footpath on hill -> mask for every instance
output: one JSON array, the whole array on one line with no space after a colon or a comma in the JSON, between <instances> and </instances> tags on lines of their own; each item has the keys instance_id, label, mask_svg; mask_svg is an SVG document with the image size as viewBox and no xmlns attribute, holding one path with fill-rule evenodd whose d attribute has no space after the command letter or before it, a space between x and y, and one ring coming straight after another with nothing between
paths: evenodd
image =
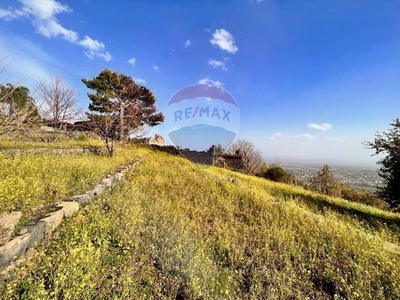
<instances>
[{"instance_id":1,"label":"footpath on hill","mask_svg":"<svg viewBox=\"0 0 400 300\"><path fill-rule=\"evenodd\" d=\"M399 242L398 227L400 216L338 199L313 194L296 187L279 184L217 168L192 164L181 158L143 148L136 153L146 160L126 177L120 185L96 199L57 229L51 240L39 246L33 259L17 271L15 279L0 292L0 298L9 299L35 298L42 299L221 299L301 299L310 298L395 299L400 297L400 254L388 252L382 245L385 240ZM303 211L323 216L327 222L320 222ZM360 231L375 235L374 239L361 235Z\"/></svg>"}]
</instances>

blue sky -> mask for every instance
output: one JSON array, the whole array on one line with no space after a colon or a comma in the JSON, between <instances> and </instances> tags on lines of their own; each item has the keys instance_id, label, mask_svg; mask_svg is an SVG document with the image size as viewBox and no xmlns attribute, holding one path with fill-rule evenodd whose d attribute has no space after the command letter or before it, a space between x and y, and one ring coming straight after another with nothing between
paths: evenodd
<instances>
[{"instance_id":1,"label":"blue sky","mask_svg":"<svg viewBox=\"0 0 400 300\"><path fill-rule=\"evenodd\" d=\"M1 0L0 5L0 57L10 56L1 63L12 62L1 75L0 82L7 80L15 83L24 76L31 76L24 84L33 89L36 80L53 75L58 75L77 88L81 96L81 106L87 107L86 87L81 83L81 78L92 78L105 68L131 76L154 92L158 108L162 111L173 94L183 87L201 82L217 85L228 91L236 99L241 111L241 124L239 136L255 143L267 161L302 162L374 166L377 158L370 157L371 151L363 148L362 141L373 140L375 132L387 130L392 120L399 116L400 106L400 0L366 0L306 1L292 0L168 1L109 1ZM162 124L150 132L165 135Z\"/></svg>"}]
</instances>

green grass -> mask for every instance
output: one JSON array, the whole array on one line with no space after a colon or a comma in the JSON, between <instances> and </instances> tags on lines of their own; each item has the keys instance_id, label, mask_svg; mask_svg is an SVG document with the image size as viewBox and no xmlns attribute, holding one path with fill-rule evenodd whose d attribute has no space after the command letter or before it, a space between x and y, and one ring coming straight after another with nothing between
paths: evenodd
<instances>
[{"instance_id":1,"label":"green grass","mask_svg":"<svg viewBox=\"0 0 400 300\"><path fill-rule=\"evenodd\" d=\"M398 235L393 229L399 219L399 215L334 198L324 197L297 188L215 168L208 168L190 163L183 159L139 148L138 154L145 157L145 162L140 165L117 187L89 205L72 219L64 223L47 244L40 246L33 260L19 269L14 280L1 292L0 298L9 299L330 299L395 299L400 297L400 254L388 253L383 247L383 237ZM326 222L319 222L304 212L311 211L324 215ZM378 237L372 240L359 233L367 228ZM358 221L369 215L364 225Z\"/></svg>"},{"instance_id":2,"label":"green grass","mask_svg":"<svg viewBox=\"0 0 400 300\"><path fill-rule=\"evenodd\" d=\"M0 142L0 150L17 149L38 149L42 148L55 149L72 149L77 148L75 149L90 148L98 148L103 147L102 141L97 139L81 139L83 140L75 139L60 139L59 141L55 142L28 141L14 140L6 140L2 139Z\"/></svg>"},{"instance_id":3,"label":"green grass","mask_svg":"<svg viewBox=\"0 0 400 300\"><path fill-rule=\"evenodd\" d=\"M118 168L131 162L137 157L132 147L125 146L117 149L115 156L110 158L105 155L85 154L70 154L66 155L48 154L24 154L13 156L0 155L0 212L23 211L25 219L34 214L35 210L40 207L54 204L60 201L67 200L69 196L83 192L91 186L99 181L107 174L114 171Z\"/></svg>"}]
</instances>

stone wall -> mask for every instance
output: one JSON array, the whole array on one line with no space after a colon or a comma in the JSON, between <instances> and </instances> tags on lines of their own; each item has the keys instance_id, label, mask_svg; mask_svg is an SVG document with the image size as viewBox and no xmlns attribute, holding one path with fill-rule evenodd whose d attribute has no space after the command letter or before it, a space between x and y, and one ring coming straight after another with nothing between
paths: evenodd
<instances>
[{"instance_id":1,"label":"stone wall","mask_svg":"<svg viewBox=\"0 0 400 300\"><path fill-rule=\"evenodd\" d=\"M78 154L91 153L95 153L97 154L101 152L100 148L93 147L95 148L89 148L81 149L83 148L71 149L61 149L49 148L27 149L23 150L19 149L15 149L1 150L0 152L4 155L10 155L31 154Z\"/></svg>"},{"instance_id":2,"label":"stone wall","mask_svg":"<svg viewBox=\"0 0 400 300\"><path fill-rule=\"evenodd\" d=\"M243 161L242 156L238 155L235 155L223 154L221 157L224 163L224 167L226 167L233 170L242 170L244 169L244 165Z\"/></svg>"},{"instance_id":3,"label":"stone wall","mask_svg":"<svg viewBox=\"0 0 400 300\"><path fill-rule=\"evenodd\" d=\"M181 149L180 152L182 156L191 161L195 163L198 163L208 165L214 165L214 156L215 152L214 150L214 146L213 146L207 151L198 151L187 149Z\"/></svg>"},{"instance_id":4,"label":"stone wall","mask_svg":"<svg viewBox=\"0 0 400 300\"><path fill-rule=\"evenodd\" d=\"M167 146L151 145L150 145L152 148L160 151L165 152L172 155L180 155L180 153L179 149L175 146L170 146L172 145Z\"/></svg>"},{"instance_id":5,"label":"stone wall","mask_svg":"<svg viewBox=\"0 0 400 300\"><path fill-rule=\"evenodd\" d=\"M205 151L198 151L187 149L180 149L175 146L165 146L153 145L155 144L149 146L153 147L151 148L173 155L180 155L185 158L195 163L197 163L209 165L213 165L214 161L215 147L212 146L209 150Z\"/></svg>"}]
</instances>

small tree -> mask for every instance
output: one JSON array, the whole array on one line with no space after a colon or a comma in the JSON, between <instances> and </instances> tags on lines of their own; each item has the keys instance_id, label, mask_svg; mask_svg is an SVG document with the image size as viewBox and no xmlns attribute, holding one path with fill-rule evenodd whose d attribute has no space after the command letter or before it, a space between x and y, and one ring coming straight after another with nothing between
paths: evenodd
<instances>
[{"instance_id":1,"label":"small tree","mask_svg":"<svg viewBox=\"0 0 400 300\"><path fill-rule=\"evenodd\" d=\"M338 182L335 177L331 172L328 165L324 165L320 171L319 171L311 178L309 186L310 189L316 192L331 196L340 196L340 187Z\"/></svg>"},{"instance_id":2,"label":"small tree","mask_svg":"<svg viewBox=\"0 0 400 300\"><path fill-rule=\"evenodd\" d=\"M129 138L133 135L137 137L142 135L146 132L148 128L158 125L164 120L163 114L157 111L155 104L156 100L152 92L148 89L135 83L131 77L105 69L97 76L90 80L82 78L82 82L89 88L96 92L87 94L91 102L89 106L90 113L86 113L88 118L97 129L96 131L106 144L109 154L112 155L115 140L125 140Z\"/></svg>"},{"instance_id":3,"label":"small tree","mask_svg":"<svg viewBox=\"0 0 400 300\"><path fill-rule=\"evenodd\" d=\"M6 80L0 80L0 135L15 132L23 128L25 125L39 120L39 114L32 95L27 87L22 86L22 83L29 78L25 77L22 78L14 84L6 83L10 78L9 76ZM5 66L0 67L0 76L4 71L13 61L7 62L6 60L10 56L6 56L0 59L0 63L6 62Z\"/></svg>"},{"instance_id":4,"label":"small tree","mask_svg":"<svg viewBox=\"0 0 400 300\"><path fill-rule=\"evenodd\" d=\"M40 105L40 112L42 117L48 122L54 126L58 126L61 130L63 123L82 118L82 109L78 106L79 102L79 96L76 91L75 87L70 86L57 76L41 80L37 85L37 100Z\"/></svg>"},{"instance_id":5,"label":"small tree","mask_svg":"<svg viewBox=\"0 0 400 300\"><path fill-rule=\"evenodd\" d=\"M377 162L381 166L378 173L383 179L383 185L378 187L378 194L383 199L393 208L399 211L400 205L400 121L397 117L390 125L393 127L386 132L381 133L377 132L374 142L363 142L367 149L372 149L376 152L372 155L384 154L385 156Z\"/></svg>"},{"instance_id":6,"label":"small tree","mask_svg":"<svg viewBox=\"0 0 400 300\"><path fill-rule=\"evenodd\" d=\"M228 147L227 152L228 153L236 154L234 153L241 154L246 173L253 175L257 172L262 164L262 152L256 148L254 144L248 140L242 139L237 139Z\"/></svg>"},{"instance_id":7,"label":"small tree","mask_svg":"<svg viewBox=\"0 0 400 300\"><path fill-rule=\"evenodd\" d=\"M29 89L24 86L15 86L9 83L0 86L0 134L4 134L10 132L20 129L23 125L40 119L40 116L35 105L35 100L31 97Z\"/></svg>"}]
</instances>

